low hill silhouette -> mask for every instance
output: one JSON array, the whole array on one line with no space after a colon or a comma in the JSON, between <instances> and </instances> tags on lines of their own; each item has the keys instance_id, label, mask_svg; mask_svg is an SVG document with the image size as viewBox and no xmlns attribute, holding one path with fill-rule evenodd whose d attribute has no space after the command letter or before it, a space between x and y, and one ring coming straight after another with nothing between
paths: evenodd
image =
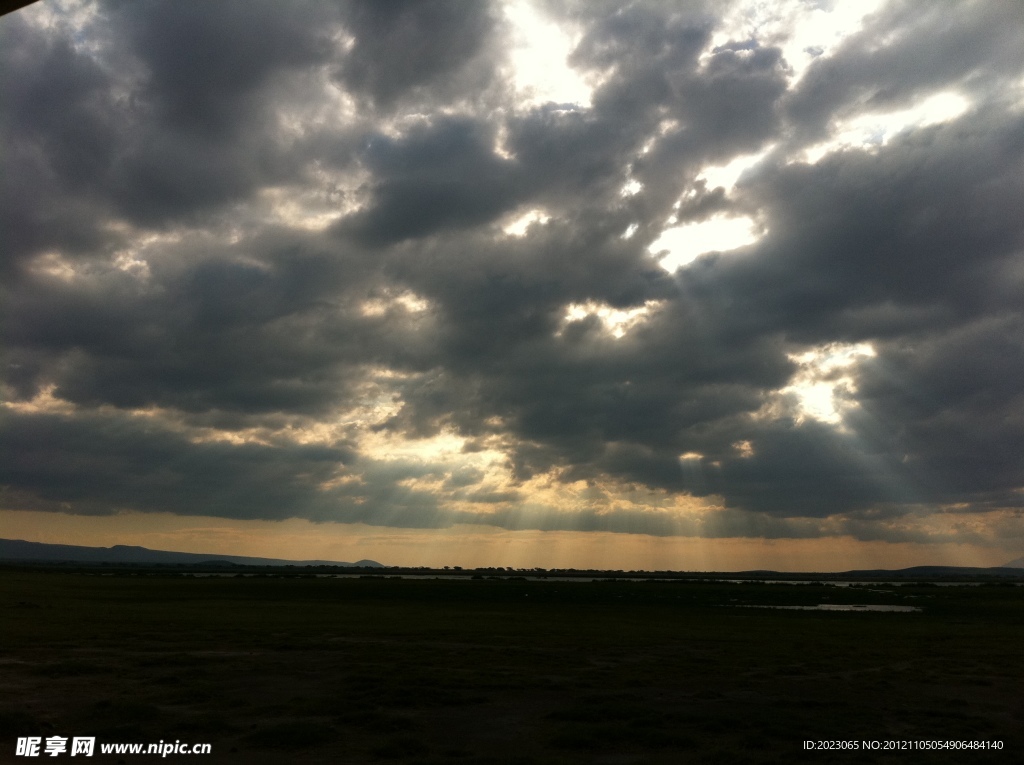
<instances>
[{"instance_id":1,"label":"low hill silhouette","mask_svg":"<svg viewBox=\"0 0 1024 765\"><path fill-rule=\"evenodd\" d=\"M42 543L19 540L0 539L0 561L42 562L122 563L139 564L181 564L220 563L237 565L272 566L290 565L299 566L321 566L384 567L380 563L370 560L347 562L319 560L292 560L216 554L189 553L172 551L154 550L139 546L115 545L111 547L95 547Z\"/></svg>"}]
</instances>

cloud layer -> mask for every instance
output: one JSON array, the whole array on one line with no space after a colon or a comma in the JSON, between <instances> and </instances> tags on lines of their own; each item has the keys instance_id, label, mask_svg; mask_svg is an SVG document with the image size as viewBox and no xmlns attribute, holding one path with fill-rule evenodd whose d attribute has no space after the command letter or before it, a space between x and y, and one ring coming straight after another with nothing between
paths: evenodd
<instances>
[{"instance_id":1,"label":"cloud layer","mask_svg":"<svg viewBox=\"0 0 1024 765\"><path fill-rule=\"evenodd\" d=\"M265 519L300 518L426 528L462 524L700 536L806 537L847 534L866 539L988 543L1021 531L1024 469L1024 30L1011 3L985 2L930 8L892 1L826 35L837 10L792 1L768 12L756 4L461 3L83 2L41 2L0 19L0 299L3 341L0 477L4 507L96 514L133 510ZM530 35L563 41L570 54L540 81L528 68ZM573 102L550 100L560 78L582 92ZM743 246L714 237L731 226L749 232Z\"/></svg>"}]
</instances>

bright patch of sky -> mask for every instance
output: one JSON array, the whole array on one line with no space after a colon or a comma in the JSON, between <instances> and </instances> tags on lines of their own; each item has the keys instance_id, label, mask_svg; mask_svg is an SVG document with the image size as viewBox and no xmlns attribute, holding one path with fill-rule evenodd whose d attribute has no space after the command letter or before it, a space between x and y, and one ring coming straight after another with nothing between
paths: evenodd
<instances>
[{"instance_id":1,"label":"bright patch of sky","mask_svg":"<svg viewBox=\"0 0 1024 765\"><path fill-rule=\"evenodd\" d=\"M727 193L733 189L746 172L758 164L776 146L773 144L760 152L737 156L724 165L720 166L709 166L705 168L697 175L695 180L705 182L707 189L711 190L720 187L724 188Z\"/></svg>"},{"instance_id":2,"label":"bright patch of sky","mask_svg":"<svg viewBox=\"0 0 1024 765\"><path fill-rule=\"evenodd\" d=\"M643 184L634 179L631 179L625 184L620 192L621 196L626 197L633 196L639 193L643 188Z\"/></svg>"},{"instance_id":3,"label":"bright patch of sky","mask_svg":"<svg viewBox=\"0 0 1024 765\"><path fill-rule=\"evenodd\" d=\"M580 107L590 107L592 88L581 75L568 64L567 59L577 44L572 34L540 11L536 4L525 0L513 0L504 5L505 16L513 31L510 58L513 82L519 94L521 105L532 106L551 102L559 104L573 104Z\"/></svg>"},{"instance_id":4,"label":"bright patch of sky","mask_svg":"<svg viewBox=\"0 0 1024 765\"><path fill-rule=\"evenodd\" d=\"M755 451L751 441L747 440L743 440L733 443L732 445L740 457L746 459L754 456Z\"/></svg>"},{"instance_id":5,"label":"bright patch of sky","mask_svg":"<svg viewBox=\"0 0 1024 765\"><path fill-rule=\"evenodd\" d=\"M659 264L667 271L671 273L695 260L703 254L717 251L724 252L755 243L762 236L757 230L755 222L750 217L727 217L717 216L701 222L667 228L649 247L649 252L659 260Z\"/></svg>"},{"instance_id":6,"label":"bright patch of sky","mask_svg":"<svg viewBox=\"0 0 1024 765\"><path fill-rule=\"evenodd\" d=\"M337 206L331 206L319 198L319 194L307 194L298 189L264 189L261 194L268 206L266 219L279 222L290 227L314 231L323 231L345 213L352 213L360 206L344 200ZM339 206L343 212L339 215Z\"/></svg>"},{"instance_id":7,"label":"bright patch of sky","mask_svg":"<svg viewBox=\"0 0 1024 765\"><path fill-rule=\"evenodd\" d=\"M75 405L63 399L58 398L53 395L57 387L54 383L41 388L31 400L18 401L12 391L0 388L0 408L16 412L20 414L50 414L54 413L67 414L73 413L76 409Z\"/></svg>"},{"instance_id":8,"label":"bright patch of sky","mask_svg":"<svg viewBox=\"0 0 1024 765\"><path fill-rule=\"evenodd\" d=\"M465 477L474 479L461 484L463 488L485 485L491 489L502 489L508 479L507 455L498 449L488 448L466 451L466 438L450 432L443 432L427 438L411 439L387 431L367 429L358 435L357 441L360 452L367 459L381 464L390 463L431 467L429 474L414 474L398 480L404 485L418 491L437 489L436 483L454 472L471 472Z\"/></svg>"},{"instance_id":9,"label":"bright patch of sky","mask_svg":"<svg viewBox=\"0 0 1024 765\"><path fill-rule=\"evenodd\" d=\"M1009 98L1008 99L1017 110L1024 109L1024 78L1023 76L1007 89Z\"/></svg>"},{"instance_id":10,"label":"bright patch of sky","mask_svg":"<svg viewBox=\"0 0 1024 765\"><path fill-rule=\"evenodd\" d=\"M98 51L100 47L99 39L89 36L88 29L99 15L99 4L90 0L52 0L44 3L32 3L23 12L24 16L42 28L65 33L76 51L90 54Z\"/></svg>"},{"instance_id":11,"label":"bright patch of sky","mask_svg":"<svg viewBox=\"0 0 1024 765\"><path fill-rule=\"evenodd\" d=\"M792 71L791 84L797 82L816 58L826 56L847 38L861 29L866 17L882 5L883 0L865 0L838 2L827 4L810 3L805 0L790 0L783 2L771 0L752 0L738 5L725 19L714 35L702 58L707 60L716 48L732 42L755 40L762 45L776 45L781 47L785 59Z\"/></svg>"},{"instance_id":12,"label":"bright patch of sky","mask_svg":"<svg viewBox=\"0 0 1024 765\"><path fill-rule=\"evenodd\" d=\"M542 225L550 220L550 216L540 209L532 209L520 215L503 227L503 231L510 236L522 237L526 235L532 225L537 224Z\"/></svg>"},{"instance_id":13,"label":"bright patch of sky","mask_svg":"<svg viewBox=\"0 0 1024 765\"><path fill-rule=\"evenodd\" d=\"M116 232L129 240L127 246L114 252L111 259L113 266L119 270L132 275L141 280L148 280L151 276L150 260L159 256L161 246L173 245L181 241L183 237L180 232L148 232L140 234L129 225L119 222L111 222L106 226L109 231ZM231 244L237 242L241 236L240 232L230 237Z\"/></svg>"},{"instance_id":14,"label":"bright patch of sky","mask_svg":"<svg viewBox=\"0 0 1024 765\"><path fill-rule=\"evenodd\" d=\"M801 366L789 385L780 392L795 395L799 408L798 422L809 417L819 421L835 425L841 425L844 411L858 405L850 398L857 390L852 374L853 368L864 359L876 356L876 351L870 343L849 344L833 343L813 348L805 352L789 355L789 359Z\"/></svg>"},{"instance_id":15,"label":"bright patch of sky","mask_svg":"<svg viewBox=\"0 0 1024 765\"><path fill-rule=\"evenodd\" d=\"M493 148L494 153L506 160L510 160L514 159L514 155L509 149L507 144L508 134L508 130L505 123L501 122L497 128L495 136L495 144Z\"/></svg>"},{"instance_id":16,"label":"bright patch of sky","mask_svg":"<svg viewBox=\"0 0 1024 765\"><path fill-rule=\"evenodd\" d=\"M33 259L30 266L30 270L39 274L44 274L68 282L73 281L81 275L73 264L57 252L52 251L39 255Z\"/></svg>"},{"instance_id":17,"label":"bright patch of sky","mask_svg":"<svg viewBox=\"0 0 1024 765\"><path fill-rule=\"evenodd\" d=\"M907 108L888 112L869 112L841 122L836 127L835 136L828 141L813 146L804 151L803 160L812 165L830 153L849 149L868 150L883 146L897 135L920 128L953 120L965 112L971 104L961 95L951 91L944 91L930 96Z\"/></svg>"},{"instance_id":18,"label":"bright patch of sky","mask_svg":"<svg viewBox=\"0 0 1024 765\"><path fill-rule=\"evenodd\" d=\"M258 221L274 221L291 227L314 231L322 231L342 217L355 213L366 205L369 198L370 174L361 168L338 172L325 170L319 163L314 163L307 171L307 185L263 188L252 211Z\"/></svg>"},{"instance_id":19,"label":"bright patch of sky","mask_svg":"<svg viewBox=\"0 0 1024 765\"><path fill-rule=\"evenodd\" d=\"M564 319L565 323L580 321L590 316L598 316L607 331L617 339L621 338L632 328L645 320L653 309L660 305L660 301L647 301L643 306L627 309L617 309L605 304L593 301L589 301L582 303L574 303L567 306Z\"/></svg>"},{"instance_id":20,"label":"bright patch of sky","mask_svg":"<svg viewBox=\"0 0 1024 765\"><path fill-rule=\"evenodd\" d=\"M884 0L858 0L854 2L835 2L830 9L809 7L803 3L797 3L798 10L789 38L782 47L784 56L794 71L794 80L798 80L816 57L826 56L845 39L862 28L865 18L879 9Z\"/></svg>"},{"instance_id":21,"label":"bright patch of sky","mask_svg":"<svg viewBox=\"0 0 1024 765\"><path fill-rule=\"evenodd\" d=\"M428 301L411 292L407 291L393 296L389 295L365 301L360 305L360 313L367 317L380 316L395 308L400 308L410 313L420 313L425 311L431 306Z\"/></svg>"},{"instance_id":22,"label":"bright patch of sky","mask_svg":"<svg viewBox=\"0 0 1024 765\"><path fill-rule=\"evenodd\" d=\"M649 153L656 143L658 139L667 135L674 130L679 127L679 121L675 119L665 119L659 123L656 136L652 136L643 143L639 151L639 156L643 156Z\"/></svg>"},{"instance_id":23,"label":"bright patch of sky","mask_svg":"<svg viewBox=\"0 0 1024 765\"><path fill-rule=\"evenodd\" d=\"M148 279L151 274L149 264L147 261L140 259L134 254L130 252L122 252L114 257L113 264L120 270L134 275L141 279Z\"/></svg>"},{"instance_id":24,"label":"bright patch of sky","mask_svg":"<svg viewBox=\"0 0 1024 765\"><path fill-rule=\"evenodd\" d=\"M442 461L450 461L465 456L462 450L465 444L465 439L453 433L443 432L429 438L417 439L396 438L384 433L380 439L368 438L360 445L367 446L375 459L392 460L418 460L427 462Z\"/></svg>"}]
</instances>

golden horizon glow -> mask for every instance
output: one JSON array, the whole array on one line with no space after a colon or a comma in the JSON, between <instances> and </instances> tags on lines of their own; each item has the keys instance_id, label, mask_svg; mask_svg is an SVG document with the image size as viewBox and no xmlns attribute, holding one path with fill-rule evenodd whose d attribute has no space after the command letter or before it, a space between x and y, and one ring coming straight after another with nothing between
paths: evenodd
<instances>
[{"instance_id":1,"label":"golden horizon glow","mask_svg":"<svg viewBox=\"0 0 1024 765\"><path fill-rule=\"evenodd\" d=\"M369 558L385 565L438 567L444 566L629 570L728 571L763 569L785 572L808 571L829 572L878 568L894 569L920 565L996 566L1020 556L1020 548L963 543L864 542L845 536L793 539L663 537L605 532L513 531L484 526L457 525L444 529L394 529L357 524L319 523L296 519L279 521L239 520L162 513L85 516L22 510L0 510L5 538L47 543L103 547L124 544L171 551L301 560L329 560L351 562Z\"/></svg>"}]
</instances>

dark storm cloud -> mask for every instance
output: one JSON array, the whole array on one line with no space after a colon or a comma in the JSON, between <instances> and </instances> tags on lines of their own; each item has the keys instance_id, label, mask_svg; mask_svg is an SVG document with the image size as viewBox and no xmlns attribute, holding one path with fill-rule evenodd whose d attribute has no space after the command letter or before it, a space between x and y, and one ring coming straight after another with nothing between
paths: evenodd
<instances>
[{"instance_id":1,"label":"dark storm cloud","mask_svg":"<svg viewBox=\"0 0 1024 765\"><path fill-rule=\"evenodd\" d=\"M1024 124L1019 105L1023 35L1003 3L978 3L945 10L890 3L795 83L782 47L746 33L717 46L724 7L551 3L545 11L579 33L571 63L597 83L588 104L524 103L509 80L511 23L497 6L474 3L218 3L199 6L144 2L101 4L92 20L41 25L26 11L1 20L2 170L4 392L9 401L0 426L7 505L98 513L127 508L259 518L302 517L428 527L471 522L525 528L717 535L810 536L848 532L865 539L915 540L911 522L942 506L978 510L1020 507L1022 425ZM860 112L900 109L949 88L971 101L957 119L899 133L870 149L847 148L809 165L798 152ZM669 275L647 251L665 228L722 213L752 215L763 232L758 242L728 253L710 254ZM846 382L842 423L815 421L790 385L809 369L796 355L832 343L868 343L877 354L815 380ZM459 460L497 448L508 459L506 482L467 462L387 454L394 443L445 433L468 438ZM726 506L706 520L616 504L614 491L690 495ZM589 485L595 508L534 508L526 482L546 476L556 483ZM773 147L733 190L696 179L702 169ZM618 338L585 306L648 312ZM511 237L501 227L533 208L552 218ZM295 211L339 216L317 232ZM316 447L295 436L318 427L331 431Z\"/></svg>"},{"instance_id":2,"label":"dark storm cloud","mask_svg":"<svg viewBox=\"0 0 1024 765\"><path fill-rule=\"evenodd\" d=\"M95 63L74 51L67 39L50 39L15 13L4 17L0 27L0 90L3 94L0 134L5 148L0 155L0 225L3 231L3 267L5 274L24 256L52 246L76 255L102 246L104 237L96 230L95 217L104 214L104 202L90 194L95 174L100 173L117 145L117 107L107 89L110 81Z\"/></svg>"},{"instance_id":3,"label":"dark storm cloud","mask_svg":"<svg viewBox=\"0 0 1024 765\"><path fill-rule=\"evenodd\" d=\"M706 269L693 269L691 278L701 290L728 291L729 296L747 301L753 310L736 320L757 322L756 330L785 329L792 338L807 342L865 339L914 328L924 312L932 324L1015 307L1021 281L1014 271L1024 239L1015 209L1024 195L1024 119L1019 115L979 114L985 120L965 118L894 139L877 153L843 152L811 164L771 165L748 183L743 199L768 213L768 233L750 257L724 258Z\"/></svg>"},{"instance_id":4,"label":"dark storm cloud","mask_svg":"<svg viewBox=\"0 0 1024 765\"><path fill-rule=\"evenodd\" d=\"M935 502L964 502L979 510L995 507L1020 507L1024 502L1019 487L1024 484L1024 469L1018 456L1024 448L1024 429L1021 425L1023 399L1020 387L1024 366L1024 319L1018 311L1015 315L990 316L916 342L898 341L886 345L877 360L864 366L860 380L860 397L864 408L862 430L891 445L890 451L907 459L907 468L928 491L928 499Z\"/></svg>"},{"instance_id":5,"label":"dark storm cloud","mask_svg":"<svg viewBox=\"0 0 1024 765\"><path fill-rule=\"evenodd\" d=\"M126 509L169 512L194 512L238 518L279 517L281 506L301 506L308 513L317 501L316 481L325 480L354 455L344 445L273 447L255 444L194 443L169 429L117 415L99 413L73 416L49 415L5 415L2 426L2 483L37 499L39 509L67 509L94 514L106 514Z\"/></svg>"},{"instance_id":6,"label":"dark storm cloud","mask_svg":"<svg viewBox=\"0 0 1024 765\"><path fill-rule=\"evenodd\" d=\"M282 140L278 127L282 111L300 107L317 92L322 70L335 66L342 55L335 38L341 29L336 10L324 3L217 3L191 7L169 2L111 3L99 4L96 17L74 32L56 24L47 34L21 18L33 8L5 18L0 31L4 104L5 179L3 191L12 255L30 255L53 245L70 255L103 252L104 224L118 220L157 228L192 222L226 204L243 200L265 186L289 183L301 177L306 160L300 142ZM341 135L354 125L339 125L331 142L346 147ZM82 46L82 37L91 38L92 46Z\"/></svg>"},{"instance_id":7,"label":"dark storm cloud","mask_svg":"<svg viewBox=\"0 0 1024 765\"><path fill-rule=\"evenodd\" d=\"M45 274L24 279L9 301L7 331L21 396L29 398L47 384L56 385L56 396L84 406L107 404L131 408L162 406L190 412L218 411L315 413L336 407L361 364L372 364L382 357L412 363L431 343L416 345L401 311L369 319L358 314L358 298L371 292L373 284L356 258L289 232L285 240L270 231L265 236L233 246L203 238L167 246L163 252L152 253L147 275L96 265L71 282Z\"/></svg>"},{"instance_id":8,"label":"dark storm cloud","mask_svg":"<svg viewBox=\"0 0 1024 765\"><path fill-rule=\"evenodd\" d=\"M473 0L393 0L378 3L374 0L358 0L345 5L342 13L346 30L353 38L351 51L339 68L340 79L350 90L367 96L380 107L387 107L406 96L460 96L483 89L492 75L494 34L500 12L490 3Z\"/></svg>"},{"instance_id":9,"label":"dark storm cloud","mask_svg":"<svg viewBox=\"0 0 1024 765\"><path fill-rule=\"evenodd\" d=\"M308 66L327 61L333 53L332 24L338 21L329 4L298 2L285 5L264 0L230 0L191 7L160 0L136 2L110 2L103 7L109 15L113 33L127 36L132 52L143 63L141 99L150 101L170 126L201 133L229 133L237 130L259 113L261 104L257 98L260 88L284 69Z\"/></svg>"},{"instance_id":10,"label":"dark storm cloud","mask_svg":"<svg viewBox=\"0 0 1024 765\"><path fill-rule=\"evenodd\" d=\"M490 221L513 206L523 196L521 188L525 185L510 162L503 160L493 152L494 131L491 126L464 119L443 118L413 128L400 141L381 135L371 137L361 157L362 164L375 178L370 209L344 221L339 230L370 244L382 244L424 236L443 228L466 228Z\"/></svg>"},{"instance_id":11,"label":"dark storm cloud","mask_svg":"<svg viewBox=\"0 0 1024 765\"><path fill-rule=\"evenodd\" d=\"M294 181L303 164L279 134L280 114L301 101L320 72L334 64L340 54L335 37L340 29L336 9L324 3L224 2L192 8L177 3L159 2L111 3L103 6L112 43L107 67L126 66L135 74L130 101L135 124L110 170L109 191L114 194L119 212L133 221L157 225L218 208L222 205L245 198L262 187Z\"/></svg>"}]
</instances>

